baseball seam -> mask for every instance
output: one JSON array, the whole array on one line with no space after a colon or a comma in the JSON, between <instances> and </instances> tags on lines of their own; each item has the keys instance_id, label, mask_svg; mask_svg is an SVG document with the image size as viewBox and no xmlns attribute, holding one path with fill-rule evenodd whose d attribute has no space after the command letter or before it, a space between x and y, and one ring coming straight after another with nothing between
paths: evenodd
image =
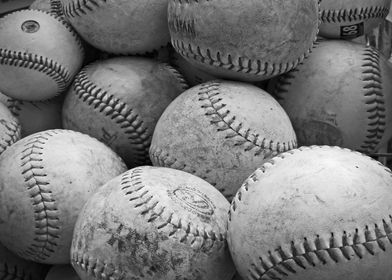
<instances>
[{"instance_id":1,"label":"baseball seam","mask_svg":"<svg viewBox=\"0 0 392 280\"><path fill-rule=\"evenodd\" d=\"M63 13L61 1L57 0L51 0L50 3L50 7L51 11L50 13L60 17L64 15Z\"/></svg>"},{"instance_id":2,"label":"baseball seam","mask_svg":"<svg viewBox=\"0 0 392 280\"><path fill-rule=\"evenodd\" d=\"M25 148L22 152L21 161L21 173L25 180L28 192L31 198L34 212L35 226L33 242L24 253L37 260L44 260L50 256L57 244L57 240L60 236L60 227L58 211L55 200L50 189L50 184L42 164L43 158L42 158L44 147L49 138L59 133L58 132L50 131L35 136L25 144Z\"/></svg>"},{"instance_id":3,"label":"baseball seam","mask_svg":"<svg viewBox=\"0 0 392 280\"><path fill-rule=\"evenodd\" d=\"M231 114L231 111L225 108L228 104L223 103L223 99L219 97L220 93L220 82L211 82L199 86L200 91L198 92L199 98L198 100L202 102L201 108L206 111L205 115L211 119L210 124L218 126L217 131L220 132L226 131L225 139L232 139L235 141L234 146L245 146L245 151L251 151L256 148L255 155L256 157L267 151L274 153L278 153L293 149L297 144L295 139L287 142L275 142L262 137L258 134L253 133L250 128L244 128L244 124L241 122L235 123L236 119L235 115Z\"/></svg>"},{"instance_id":4,"label":"baseball seam","mask_svg":"<svg viewBox=\"0 0 392 280\"><path fill-rule=\"evenodd\" d=\"M14 116L19 117L21 109L22 101L15 99L11 98L7 98L7 106L10 111L11 111Z\"/></svg>"},{"instance_id":5,"label":"baseball seam","mask_svg":"<svg viewBox=\"0 0 392 280\"><path fill-rule=\"evenodd\" d=\"M114 121L124 132L133 148L134 163L137 165L140 164L144 164L148 158L148 151L151 140L151 136L148 132L148 128L143 126L143 121L140 116L135 113L133 109L128 107L128 105L94 84L89 78L85 68L81 70L79 74L76 76L73 87L74 88L74 92L79 99Z\"/></svg>"},{"instance_id":6,"label":"baseball seam","mask_svg":"<svg viewBox=\"0 0 392 280\"><path fill-rule=\"evenodd\" d=\"M366 139L361 146L361 151L369 153L374 151L379 144L385 132L386 120L386 111L384 97L382 89L382 76L380 66L380 53L370 47L367 47L364 52L364 60L362 65L363 73L363 79L364 84L363 88L365 93L365 103L367 108L368 118L368 125Z\"/></svg>"},{"instance_id":7,"label":"baseball seam","mask_svg":"<svg viewBox=\"0 0 392 280\"><path fill-rule=\"evenodd\" d=\"M298 66L298 67L273 79L272 79L270 83L272 84L271 93L278 101L284 100L284 94L288 93L289 92L289 88L292 84L292 80L296 78L296 76L300 70L301 65L304 65L309 57L306 57ZM311 51L310 52L310 56L312 55L313 49L317 48L322 40L317 40L314 44Z\"/></svg>"},{"instance_id":8,"label":"baseball seam","mask_svg":"<svg viewBox=\"0 0 392 280\"><path fill-rule=\"evenodd\" d=\"M181 73L175 68L171 65L167 63L161 63L176 79L179 83L183 91L187 90L189 87L188 83L187 82Z\"/></svg>"},{"instance_id":9,"label":"baseball seam","mask_svg":"<svg viewBox=\"0 0 392 280\"><path fill-rule=\"evenodd\" d=\"M98 259L95 259L85 254L74 252L72 255L72 260L73 264L77 265L89 275L91 275L97 279L105 280L109 280L122 279L120 276L120 272L118 268L116 268L114 264L108 262L104 262Z\"/></svg>"},{"instance_id":10,"label":"baseball seam","mask_svg":"<svg viewBox=\"0 0 392 280\"><path fill-rule=\"evenodd\" d=\"M58 90L57 94L59 94L66 90L67 86L71 79L71 77L67 69L60 64L48 58L45 58L36 54L21 52L13 51L5 49L0 49L0 64L8 65L17 67L21 67L34 70L45 74L54 80L58 86Z\"/></svg>"},{"instance_id":11,"label":"baseball seam","mask_svg":"<svg viewBox=\"0 0 392 280\"><path fill-rule=\"evenodd\" d=\"M330 239L323 238L319 235L316 235L314 241L312 238L304 237L304 241L299 244L295 244L293 240L290 245L290 249L284 249L280 246L272 251L268 251L268 257L260 257L250 265L248 278L256 280L264 279L267 280L280 280L292 274L296 274L298 269L307 269L321 264L325 265L331 262L337 263L343 261L350 261L354 257L362 258L367 254L374 255L378 248L385 252L388 242L392 245L392 215L389 215L388 219L381 219L382 226L375 224L372 230L370 226L366 225L364 230L356 229L352 232L343 231L342 234L330 233ZM323 148L325 146L312 146L308 147L303 147L280 154L266 162L259 168L246 180L237 193L231 204L229 215L229 224L231 221L231 217L236 211L244 193L248 192L250 187L255 183L270 169L290 155L306 150ZM375 162L392 176L391 170L387 168L379 162L358 152L352 152L366 157ZM349 151L351 150L339 147L332 147L338 149Z\"/></svg>"},{"instance_id":12,"label":"baseball seam","mask_svg":"<svg viewBox=\"0 0 392 280\"><path fill-rule=\"evenodd\" d=\"M1 125L6 128L6 132L2 135L3 137L0 142L0 154L1 154L10 146L21 138L21 129L20 125L16 122L13 121L9 122L5 122L0 121Z\"/></svg>"},{"instance_id":13,"label":"baseball seam","mask_svg":"<svg viewBox=\"0 0 392 280\"><path fill-rule=\"evenodd\" d=\"M333 10L328 10L326 9L321 11L321 19L323 23L336 23L356 21L364 20L372 18L384 18L388 15L389 11L389 7L379 6L375 6L371 7L367 7L349 9Z\"/></svg>"},{"instance_id":14,"label":"baseball seam","mask_svg":"<svg viewBox=\"0 0 392 280\"><path fill-rule=\"evenodd\" d=\"M248 58L239 56L237 59L233 59L231 54L229 54L224 58L219 51L214 52L207 48L202 50L200 46L193 46L189 42L187 45L184 41L172 39L172 44L176 51L182 55L182 56L211 66L224 68L224 69L242 73L250 74L261 77L265 76L270 77L278 75L289 71L297 66L310 53L308 51L293 62L281 63L275 63L263 62L259 60L252 60Z\"/></svg>"},{"instance_id":15,"label":"baseball seam","mask_svg":"<svg viewBox=\"0 0 392 280\"><path fill-rule=\"evenodd\" d=\"M151 194L148 187L144 185L142 176L143 170L140 168L134 168L134 169L124 174L121 180L121 187L125 195L134 206L135 209L140 207L140 215L146 218L148 223L156 222L157 230L168 229L168 236L170 237L179 232L183 235L179 240L180 243L185 243L189 244L194 248L199 249L206 246L206 242L211 242L210 247L214 246L214 244L218 244L218 246L222 246L226 240L226 235L222 233L216 233L212 230L208 232L204 228L200 230L197 226L193 226L191 222L182 222L180 217L177 222L173 217L175 213L169 213L165 206L159 206L159 200Z\"/></svg>"},{"instance_id":16,"label":"baseball seam","mask_svg":"<svg viewBox=\"0 0 392 280\"><path fill-rule=\"evenodd\" d=\"M83 15L85 15L89 12L91 12L95 9L100 7L100 4L105 3L108 1L106 0L72 0L74 1L69 1L68 5L63 5L63 13L66 17L70 18L78 16L79 17Z\"/></svg>"}]
</instances>

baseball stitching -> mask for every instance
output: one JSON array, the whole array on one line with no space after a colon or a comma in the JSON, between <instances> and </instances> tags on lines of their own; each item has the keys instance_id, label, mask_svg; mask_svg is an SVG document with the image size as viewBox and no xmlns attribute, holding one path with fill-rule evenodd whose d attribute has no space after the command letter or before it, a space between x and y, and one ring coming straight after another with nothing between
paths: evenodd
<instances>
[{"instance_id":1,"label":"baseball stitching","mask_svg":"<svg viewBox=\"0 0 392 280\"><path fill-rule=\"evenodd\" d=\"M7 106L8 108L14 116L19 117L21 109L22 101L15 99L11 98L7 98L6 103L7 101Z\"/></svg>"},{"instance_id":2,"label":"baseball stitching","mask_svg":"<svg viewBox=\"0 0 392 280\"><path fill-rule=\"evenodd\" d=\"M117 280L124 279L120 277L121 274L119 268L115 266L115 264L107 262L104 262L98 259L92 259L89 255L76 252L72 254L72 260L73 264L77 265L89 275L92 275L94 278L102 280Z\"/></svg>"},{"instance_id":3,"label":"baseball stitching","mask_svg":"<svg viewBox=\"0 0 392 280\"><path fill-rule=\"evenodd\" d=\"M136 168L128 172L127 172L122 176L121 185L125 195L134 206L135 209L139 207L140 215L146 218L148 223L156 221L158 230L165 229L169 231L168 236L170 237L179 232L184 233L179 242L184 243L188 243L196 250L206 246L206 242L211 242L210 247L214 246L214 244L218 244L218 246L222 246L226 240L226 233L216 233L213 231L206 231L205 228L200 229L192 224L191 222L183 222L180 217L177 221L173 217L175 213L168 211L165 206L159 206L159 199L152 194L147 186L144 185L142 176L143 172L142 168Z\"/></svg>"},{"instance_id":4,"label":"baseball stitching","mask_svg":"<svg viewBox=\"0 0 392 280\"><path fill-rule=\"evenodd\" d=\"M145 217L148 223L157 222L157 229L168 229L169 238L178 232L184 233L178 242L190 244L193 249L197 250L203 247L205 248L209 242L209 249L216 245L220 248L225 245L226 239L226 233L217 233L196 227L189 222L185 223L181 221L181 217L177 222L173 219L174 213L169 213L165 206L159 206L159 201L143 183L142 175L143 171L142 168L135 168L122 175L121 182L121 189L126 197L135 209L139 208L141 216ZM72 257L74 263L81 267L86 273L91 274L95 277L99 276L105 280L118 279L120 273L120 269L111 264L90 257L86 254L74 253Z\"/></svg>"},{"instance_id":5,"label":"baseball stitching","mask_svg":"<svg viewBox=\"0 0 392 280\"><path fill-rule=\"evenodd\" d=\"M352 256L362 258L367 254L374 255L377 250L385 251L388 244L392 244L392 214L385 219L381 219L379 224L374 224L374 228L366 224L365 229L356 229L350 232L344 231L337 233L332 232L329 239L325 239L318 235L312 238L306 237L302 243L296 244L292 240L290 249L284 249L280 246L274 250L267 251L269 256L264 258L258 257L257 261L252 263L248 271L248 279L259 280L280 280L300 270L315 267L319 265L325 265L331 262L337 263L343 261L349 261L353 259ZM280 154L274 158L265 163L259 168L246 180L237 193L232 202L229 213L229 223L231 222L231 218L235 213L242 200L242 196L270 169L274 167L279 162L289 156L302 151L312 149L321 149L326 146L313 146L309 147L303 147ZM377 161L363 154L339 147L331 147L351 152L366 157L375 162L392 176L392 171Z\"/></svg>"},{"instance_id":6,"label":"baseball stitching","mask_svg":"<svg viewBox=\"0 0 392 280\"><path fill-rule=\"evenodd\" d=\"M365 93L366 100L365 104L367 108L368 120L369 120L366 138L361 146L361 151L368 153L373 152L379 144L385 132L386 120L386 111L384 97L382 89L382 76L380 66L380 56L378 52L370 47L367 47L364 52L364 61L362 66L363 72L363 80L364 84L363 88Z\"/></svg>"},{"instance_id":7,"label":"baseball stitching","mask_svg":"<svg viewBox=\"0 0 392 280\"><path fill-rule=\"evenodd\" d=\"M67 69L60 64L50 59L34 54L22 52L13 51L5 49L0 48L0 64L8 65L17 67L21 67L31 69L45 74L51 78L55 81L58 87L58 94L64 91L71 79L70 75Z\"/></svg>"},{"instance_id":8,"label":"baseball stitching","mask_svg":"<svg viewBox=\"0 0 392 280\"><path fill-rule=\"evenodd\" d=\"M189 87L188 83L187 82L181 73L171 65L167 63L161 63L168 71L172 73L172 75L176 78L180 85L182 90L184 91L188 89Z\"/></svg>"},{"instance_id":9,"label":"baseball stitching","mask_svg":"<svg viewBox=\"0 0 392 280\"><path fill-rule=\"evenodd\" d=\"M27 186L27 189L31 198L34 212L35 224L35 236L33 242L24 253L32 257L37 260L44 260L50 256L57 244L61 232L60 230L59 215L56 201L52 195L51 186L41 162L44 161L42 157L44 148L49 138L56 135L61 132L49 131L40 134L34 137L25 144L25 148L22 152L21 159L21 170Z\"/></svg>"},{"instance_id":10,"label":"baseball stitching","mask_svg":"<svg viewBox=\"0 0 392 280\"><path fill-rule=\"evenodd\" d=\"M57 16L61 16L60 17L64 15L63 13L61 1L57 0L51 0L50 3L51 10L51 14L53 14Z\"/></svg>"},{"instance_id":11,"label":"baseball stitching","mask_svg":"<svg viewBox=\"0 0 392 280\"><path fill-rule=\"evenodd\" d=\"M100 5L107 2L107 0L73 0L75 1L70 1L68 5L63 5L63 14L67 17L71 18L73 17L85 15L89 12L93 12L95 8L96 9L100 7Z\"/></svg>"},{"instance_id":12,"label":"baseball stitching","mask_svg":"<svg viewBox=\"0 0 392 280\"><path fill-rule=\"evenodd\" d=\"M355 21L359 21L374 18L384 18L388 15L389 11L389 7L375 6L376 7L355 8L351 9L331 10L321 10L321 18L322 22L327 23L337 23Z\"/></svg>"},{"instance_id":13,"label":"baseball stitching","mask_svg":"<svg viewBox=\"0 0 392 280\"><path fill-rule=\"evenodd\" d=\"M88 67L80 71L80 73L76 76L73 87L75 95L82 101L84 102L115 122L124 132L133 148L134 158L134 163L137 165L145 163L148 158L148 151L151 141L151 136L146 126L145 128L143 122L140 116L135 113L133 109L128 107L128 105L94 84L89 78L87 72Z\"/></svg>"},{"instance_id":14,"label":"baseball stitching","mask_svg":"<svg viewBox=\"0 0 392 280\"><path fill-rule=\"evenodd\" d=\"M236 116L232 114L230 110L226 109L227 104L223 103L224 100L220 97L220 82L213 82L200 85L199 98L198 100L202 102L201 108L205 110L205 116L211 119L210 122L213 125L218 127L217 132L226 132L225 139L233 139L235 142L234 146L244 146L246 152L255 150L254 156L259 156L266 150L276 153L284 152L291 149L296 148L297 144L296 140L292 140L287 142L275 142L259 136L261 135L252 132L251 128L244 128L244 124L241 122L235 125Z\"/></svg>"},{"instance_id":15,"label":"baseball stitching","mask_svg":"<svg viewBox=\"0 0 392 280\"><path fill-rule=\"evenodd\" d=\"M19 124L13 121L9 122L4 121L0 121L0 125L1 125L6 128L5 132L2 136L4 137L0 139L0 154L1 154L10 146L21 138L21 128Z\"/></svg>"}]
</instances>

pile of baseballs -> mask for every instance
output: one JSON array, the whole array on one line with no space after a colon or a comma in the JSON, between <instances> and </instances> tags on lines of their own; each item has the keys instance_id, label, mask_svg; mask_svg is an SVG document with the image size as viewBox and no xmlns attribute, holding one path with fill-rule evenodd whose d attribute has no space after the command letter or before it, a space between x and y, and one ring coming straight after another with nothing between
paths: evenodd
<instances>
[{"instance_id":1,"label":"pile of baseballs","mask_svg":"<svg viewBox=\"0 0 392 280\"><path fill-rule=\"evenodd\" d=\"M36 0L30 7L5 14L0 19L0 279L15 280L304 280L392 280L392 171L386 166L392 135L392 66L377 48L352 41L372 32L388 15L392 0L260 0L254 1L174 0Z\"/></svg>"}]
</instances>

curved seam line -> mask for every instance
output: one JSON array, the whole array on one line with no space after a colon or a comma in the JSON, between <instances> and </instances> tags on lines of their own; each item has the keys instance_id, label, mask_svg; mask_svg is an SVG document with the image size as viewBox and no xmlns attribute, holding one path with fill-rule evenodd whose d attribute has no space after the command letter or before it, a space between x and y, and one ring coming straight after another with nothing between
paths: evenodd
<instances>
[{"instance_id":1,"label":"curved seam line","mask_svg":"<svg viewBox=\"0 0 392 280\"><path fill-rule=\"evenodd\" d=\"M151 140L151 135L147 134L148 129L143 126L143 121L141 120L139 115L133 113L134 110L131 108L124 102L110 94L93 83L88 77L86 69L83 69L76 77L74 83L74 90L75 94L80 100L96 109L106 117L108 117L116 123L124 132L131 145L135 145L133 151L135 157L135 162L142 161L148 156L148 150Z\"/></svg>"},{"instance_id":2,"label":"curved seam line","mask_svg":"<svg viewBox=\"0 0 392 280\"><path fill-rule=\"evenodd\" d=\"M204 115L212 117L211 124L218 126L218 132L230 130L231 134L227 134L225 138L233 138L237 136L241 137L244 141L238 141L235 146L245 145L247 144L250 146L245 148L245 151L250 151L254 148L258 148L255 154L257 156L261 154L265 148L273 152L284 152L296 147L296 141L294 140L287 142L277 142L275 148L273 140L268 140L264 138L260 141L260 134L251 134L251 128L245 129L245 134L241 133L243 129L243 124L240 122L237 127L232 126L237 118L235 116L229 117L231 110L225 110L226 104L222 103L223 98L219 98L220 90L220 83L216 82L200 85L198 95L200 96L199 101L207 101L208 104L201 105L201 108L207 111ZM223 126L217 125L222 121ZM215 115L217 118L213 119ZM253 136L254 139L249 138ZM229 118L229 120L225 119Z\"/></svg>"},{"instance_id":3,"label":"curved seam line","mask_svg":"<svg viewBox=\"0 0 392 280\"><path fill-rule=\"evenodd\" d=\"M59 94L65 90L67 86L71 79L70 75L67 69L60 64L51 59L40 56L35 54L13 51L5 49L0 49L0 64L32 69L45 74L54 80L58 87L58 91L57 94Z\"/></svg>"}]
</instances>

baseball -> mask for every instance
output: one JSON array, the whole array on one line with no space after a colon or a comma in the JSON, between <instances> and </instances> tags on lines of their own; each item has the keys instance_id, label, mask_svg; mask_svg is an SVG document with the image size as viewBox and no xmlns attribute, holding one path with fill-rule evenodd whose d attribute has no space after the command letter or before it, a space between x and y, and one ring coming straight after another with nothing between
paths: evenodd
<instances>
[{"instance_id":1,"label":"baseball","mask_svg":"<svg viewBox=\"0 0 392 280\"><path fill-rule=\"evenodd\" d=\"M172 44L179 53L194 65L217 77L237 80L252 81L265 80L291 70L306 57L318 33L318 0L292 0L278 1L272 0L250 1L195 1L169 0L168 15L168 21Z\"/></svg>"},{"instance_id":2,"label":"baseball","mask_svg":"<svg viewBox=\"0 0 392 280\"><path fill-rule=\"evenodd\" d=\"M345 39L352 39L369 33L387 17L391 4L391 0L344 0L346 1L338 0L322 0L320 6L320 15L321 19L320 30L320 35L326 38Z\"/></svg>"},{"instance_id":3,"label":"baseball","mask_svg":"<svg viewBox=\"0 0 392 280\"><path fill-rule=\"evenodd\" d=\"M74 226L78 215L82 207L89 197L103 184L126 170L125 165L119 157L107 147L95 139L77 132L62 130L49 130L28 136L20 140L5 151L0 158L0 220L2 224L0 228L0 242L10 250L21 257L41 263L56 264L64 264L69 263L69 254Z\"/></svg>"},{"instance_id":4,"label":"baseball","mask_svg":"<svg viewBox=\"0 0 392 280\"><path fill-rule=\"evenodd\" d=\"M274 94L291 119L300 146L319 145L334 145L341 146L369 154L375 152L384 147L392 136L392 127L388 124L392 123L392 69L388 61L373 48L347 41L331 41L320 41L309 57L304 63L291 72L275 79L270 85L270 92Z\"/></svg>"},{"instance_id":5,"label":"baseball","mask_svg":"<svg viewBox=\"0 0 392 280\"><path fill-rule=\"evenodd\" d=\"M43 280L49 268L46 265L40 264L25 260L17 256L12 253L2 245L0 243L0 279L7 280Z\"/></svg>"},{"instance_id":6,"label":"baseball","mask_svg":"<svg viewBox=\"0 0 392 280\"><path fill-rule=\"evenodd\" d=\"M89 43L93 46L103 51L118 54L141 54L152 51L166 45L170 41L170 37L167 25L167 0L138 0L130 1L126 0L106 1L90 1L68 0L61 0L64 15L80 35Z\"/></svg>"},{"instance_id":7,"label":"baseball","mask_svg":"<svg viewBox=\"0 0 392 280\"><path fill-rule=\"evenodd\" d=\"M156 125L151 144L150 157L154 165L175 168L197 175L216 187L230 200L244 181L257 167L276 154L292 149L296 147L296 136L288 116L277 102L266 92L252 85L239 82L222 81L216 80L193 87L182 94L171 103L164 112Z\"/></svg>"},{"instance_id":8,"label":"baseball","mask_svg":"<svg viewBox=\"0 0 392 280\"><path fill-rule=\"evenodd\" d=\"M91 197L80 214L75 228L71 251L71 263L82 280L93 279L136 279L153 280L158 279L167 280L171 279L230 280L235 271L226 242L226 232L229 204L225 198L212 186L200 178L178 170L159 167L144 166L129 170L106 184Z\"/></svg>"},{"instance_id":9,"label":"baseball","mask_svg":"<svg viewBox=\"0 0 392 280\"><path fill-rule=\"evenodd\" d=\"M19 121L21 125L21 136L24 137L32 134L38 132L50 129L58 129L62 128L62 113L63 97L59 96L48 100L31 102L27 101L17 100L0 93L0 102L6 105L12 113Z\"/></svg>"},{"instance_id":10,"label":"baseball","mask_svg":"<svg viewBox=\"0 0 392 280\"><path fill-rule=\"evenodd\" d=\"M21 138L21 126L19 121L4 104L0 103L0 155L9 147Z\"/></svg>"},{"instance_id":11,"label":"baseball","mask_svg":"<svg viewBox=\"0 0 392 280\"><path fill-rule=\"evenodd\" d=\"M362 154L338 147L320 146L312 146L293 150L279 155L256 170L244 183L232 201L228 226L228 244L236 267L243 279L259 279L294 280L303 279L336 280L383 280L392 278L392 269L390 263L392 252L390 237L392 233L392 172L380 163Z\"/></svg>"},{"instance_id":12,"label":"baseball","mask_svg":"<svg viewBox=\"0 0 392 280\"><path fill-rule=\"evenodd\" d=\"M105 143L120 155L130 168L149 163L149 157L148 153L154 128L161 114L174 98L188 88L181 75L171 67L148 58L124 57L118 57L96 62L84 68L77 76L66 97L63 108L63 123L65 128L82 132L94 137Z\"/></svg>"},{"instance_id":13,"label":"baseball","mask_svg":"<svg viewBox=\"0 0 392 280\"><path fill-rule=\"evenodd\" d=\"M68 265L56 265L51 268L46 276L45 280L80 280L80 279L70 264L66 264Z\"/></svg>"},{"instance_id":14,"label":"baseball","mask_svg":"<svg viewBox=\"0 0 392 280\"><path fill-rule=\"evenodd\" d=\"M23 10L9 14L0 19L0 77L1 81L0 86L0 91L8 96L17 99L29 101L37 101L51 98L65 91L82 64L84 52L81 42L76 34L68 24L60 18L43 11L33 10Z\"/></svg>"}]
</instances>

